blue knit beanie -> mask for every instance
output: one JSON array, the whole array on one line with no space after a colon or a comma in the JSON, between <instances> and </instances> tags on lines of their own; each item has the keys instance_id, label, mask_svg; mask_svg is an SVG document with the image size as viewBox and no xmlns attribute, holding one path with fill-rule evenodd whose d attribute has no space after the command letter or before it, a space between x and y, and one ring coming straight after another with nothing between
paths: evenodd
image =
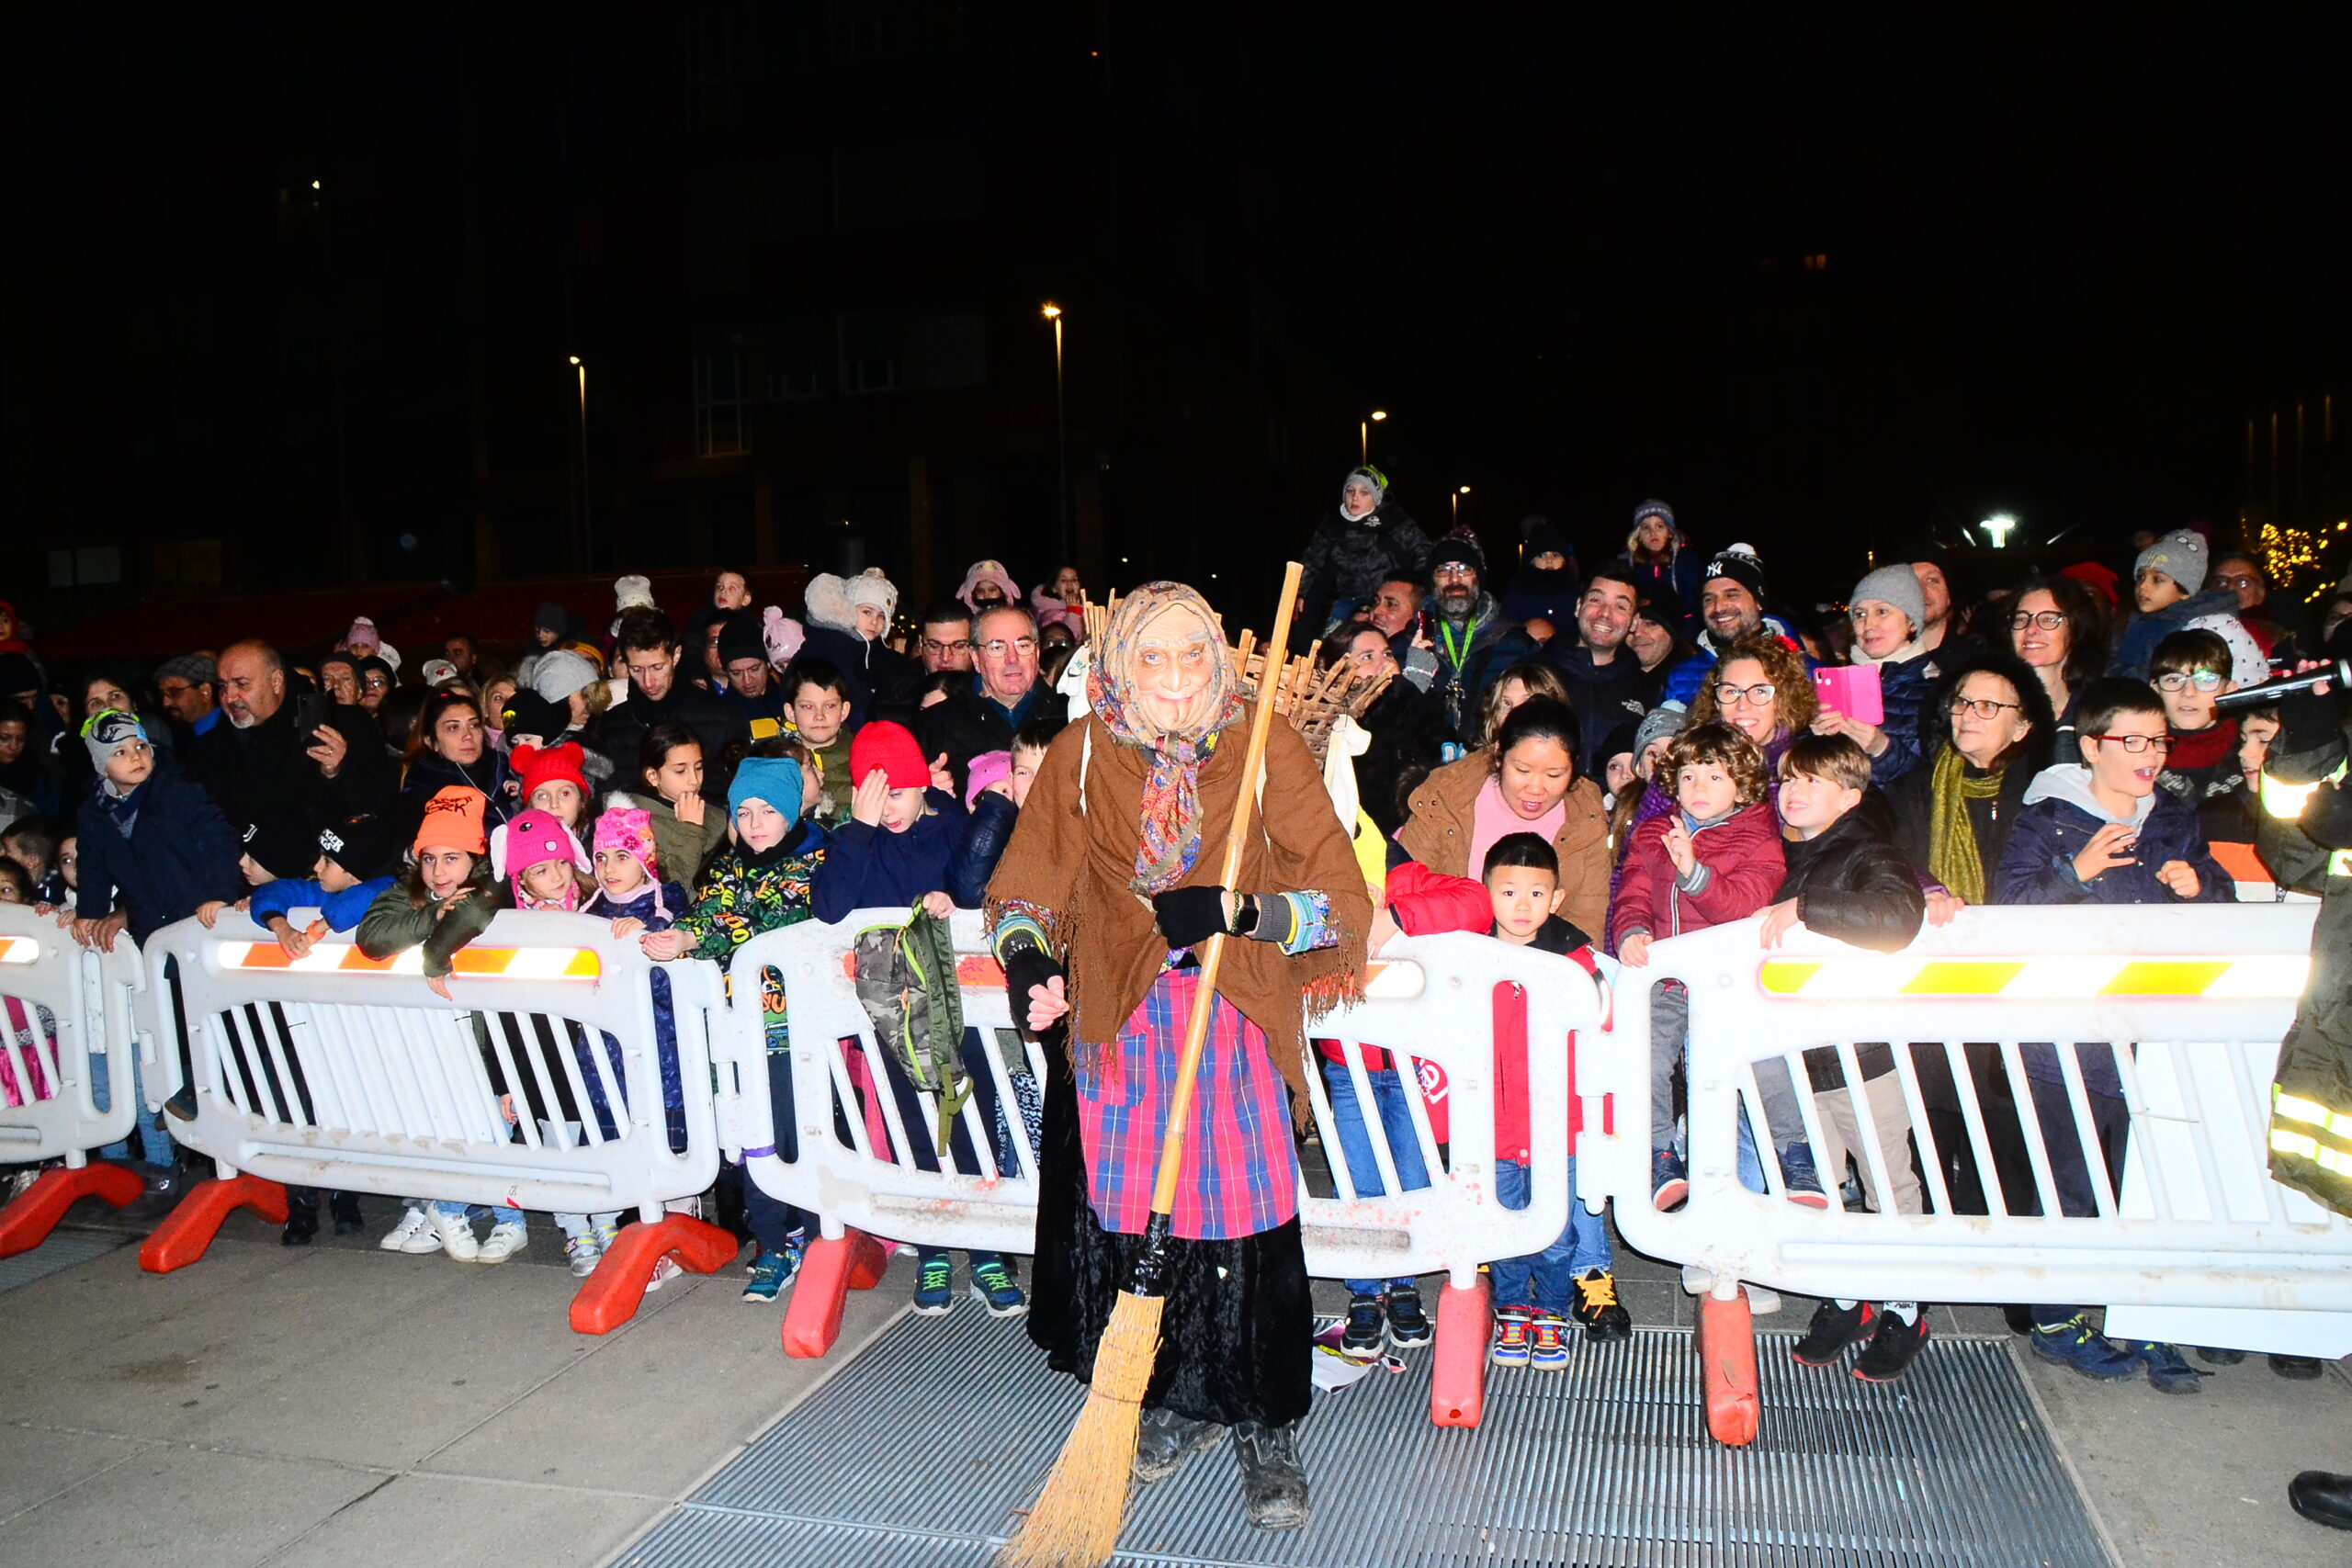
<instances>
[{"instance_id":1,"label":"blue knit beanie","mask_svg":"<svg viewBox=\"0 0 2352 1568\"><path fill-rule=\"evenodd\" d=\"M763 800L784 818L787 829L798 822L804 795L804 777L799 762L790 758L746 757L738 766L728 794L730 821L739 816L742 806L750 800Z\"/></svg>"}]
</instances>

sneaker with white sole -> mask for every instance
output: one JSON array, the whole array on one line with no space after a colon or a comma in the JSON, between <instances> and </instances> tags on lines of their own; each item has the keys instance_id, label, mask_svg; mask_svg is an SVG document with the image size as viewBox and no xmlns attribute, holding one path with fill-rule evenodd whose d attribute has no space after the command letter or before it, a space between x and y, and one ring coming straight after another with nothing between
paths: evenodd
<instances>
[{"instance_id":1,"label":"sneaker with white sole","mask_svg":"<svg viewBox=\"0 0 2352 1568\"><path fill-rule=\"evenodd\" d=\"M464 1262L474 1261L480 1254L481 1244L473 1229L470 1215L462 1210L454 1213L445 1213L436 1208L430 1211L430 1224L445 1252L454 1260Z\"/></svg>"},{"instance_id":2,"label":"sneaker with white sole","mask_svg":"<svg viewBox=\"0 0 2352 1568\"><path fill-rule=\"evenodd\" d=\"M741 1293L741 1300L771 1303L796 1277L802 1261L801 1239L797 1235L788 1239L783 1251L757 1251L751 1270L751 1276Z\"/></svg>"},{"instance_id":3,"label":"sneaker with white sole","mask_svg":"<svg viewBox=\"0 0 2352 1568\"><path fill-rule=\"evenodd\" d=\"M593 1274L602 1259L603 1250L594 1230L592 1228L578 1234L568 1235L565 1242L565 1252L571 1275L576 1278L585 1278Z\"/></svg>"},{"instance_id":4,"label":"sneaker with white sole","mask_svg":"<svg viewBox=\"0 0 2352 1568\"><path fill-rule=\"evenodd\" d=\"M528 1235L526 1225L512 1222L500 1222L493 1226L486 1238L480 1243L475 1260L484 1264L501 1264L515 1254L526 1250Z\"/></svg>"},{"instance_id":5,"label":"sneaker with white sole","mask_svg":"<svg viewBox=\"0 0 2352 1568\"><path fill-rule=\"evenodd\" d=\"M622 1226L622 1217L601 1218L592 1217L592 1232L601 1251L608 1251L615 1246Z\"/></svg>"},{"instance_id":6,"label":"sneaker with white sole","mask_svg":"<svg viewBox=\"0 0 2352 1568\"><path fill-rule=\"evenodd\" d=\"M441 1250L443 1242L432 1224L428 1212L421 1207L406 1210L400 1223L380 1240L379 1244L380 1249L415 1255L428 1254Z\"/></svg>"},{"instance_id":7,"label":"sneaker with white sole","mask_svg":"<svg viewBox=\"0 0 2352 1568\"><path fill-rule=\"evenodd\" d=\"M664 1255L655 1260L644 1290L649 1293L659 1291L664 1283L680 1276L684 1270L668 1256Z\"/></svg>"},{"instance_id":8,"label":"sneaker with white sole","mask_svg":"<svg viewBox=\"0 0 2352 1568\"><path fill-rule=\"evenodd\" d=\"M984 1258L971 1266L971 1291L992 1317L1012 1317L1021 1315L1028 1310L1028 1300L1001 1258Z\"/></svg>"}]
</instances>

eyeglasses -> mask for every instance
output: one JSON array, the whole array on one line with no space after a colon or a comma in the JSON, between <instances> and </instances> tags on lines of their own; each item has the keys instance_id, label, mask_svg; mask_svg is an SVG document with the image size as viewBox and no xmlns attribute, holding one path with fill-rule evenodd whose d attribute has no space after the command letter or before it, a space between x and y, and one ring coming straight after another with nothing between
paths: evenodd
<instances>
[{"instance_id":1,"label":"eyeglasses","mask_svg":"<svg viewBox=\"0 0 2352 1568\"><path fill-rule=\"evenodd\" d=\"M2009 617L2009 626L2014 631L2022 631L2031 625L2046 631L2054 631L2068 624L2068 618L2064 613L2053 610L2030 614L2022 612L2013 613Z\"/></svg>"},{"instance_id":2,"label":"eyeglasses","mask_svg":"<svg viewBox=\"0 0 2352 1568\"><path fill-rule=\"evenodd\" d=\"M1744 687L1723 682L1713 688L1718 708L1726 708L1742 705L1761 707L1773 704L1777 695L1776 688L1768 682Z\"/></svg>"},{"instance_id":3,"label":"eyeglasses","mask_svg":"<svg viewBox=\"0 0 2352 1568\"><path fill-rule=\"evenodd\" d=\"M2113 742L2121 746L2126 752L2132 754L2142 754L2153 748L2161 752L2169 752L2175 743L2170 736L2096 734L2087 738L2102 742Z\"/></svg>"},{"instance_id":4,"label":"eyeglasses","mask_svg":"<svg viewBox=\"0 0 2352 1568\"><path fill-rule=\"evenodd\" d=\"M2172 671L2155 677L2153 683L2162 692L2177 693L2187 690L2193 684L2197 691L2208 693L2218 691L2225 679L2221 673L2204 669L2190 672Z\"/></svg>"},{"instance_id":5,"label":"eyeglasses","mask_svg":"<svg viewBox=\"0 0 2352 1568\"><path fill-rule=\"evenodd\" d=\"M1996 718L2002 710L2021 710L2021 704L2005 703L1990 699L1971 699L1956 696L1949 703L1949 711L1955 716L1971 712L1978 718L1989 721Z\"/></svg>"},{"instance_id":6,"label":"eyeglasses","mask_svg":"<svg viewBox=\"0 0 2352 1568\"><path fill-rule=\"evenodd\" d=\"M2215 586L2233 591L2254 587L2262 580L2252 574L2223 575L2213 579Z\"/></svg>"},{"instance_id":7,"label":"eyeglasses","mask_svg":"<svg viewBox=\"0 0 2352 1568\"><path fill-rule=\"evenodd\" d=\"M1475 580L1477 574L1476 569L1465 564L1442 564L1433 569L1433 578L1443 580Z\"/></svg>"},{"instance_id":8,"label":"eyeglasses","mask_svg":"<svg viewBox=\"0 0 2352 1568\"><path fill-rule=\"evenodd\" d=\"M973 645L968 637L946 641L927 637L922 639L922 647L925 652L936 654L958 653L969 650Z\"/></svg>"},{"instance_id":9,"label":"eyeglasses","mask_svg":"<svg viewBox=\"0 0 2352 1568\"><path fill-rule=\"evenodd\" d=\"M1011 640L998 638L976 644L977 649L993 659L1003 659L1011 652L1017 649L1023 656L1035 654L1039 641L1034 637L1025 636Z\"/></svg>"}]
</instances>

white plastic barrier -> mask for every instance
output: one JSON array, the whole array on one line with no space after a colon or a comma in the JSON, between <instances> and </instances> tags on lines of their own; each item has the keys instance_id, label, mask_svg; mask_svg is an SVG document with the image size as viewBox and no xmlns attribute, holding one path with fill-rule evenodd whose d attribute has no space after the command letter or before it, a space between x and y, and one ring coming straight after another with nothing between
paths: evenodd
<instances>
[{"instance_id":1,"label":"white plastic barrier","mask_svg":"<svg viewBox=\"0 0 2352 1568\"><path fill-rule=\"evenodd\" d=\"M23 1163L62 1158L74 1168L84 1164L88 1151L127 1137L139 1112L133 1076L131 1008L143 977L137 947L123 937L111 953L81 947L57 920L22 906L0 904L0 1056L17 1103L0 1091L0 1162Z\"/></svg>"},{"instance_id":2,"label":"white plastic barrier","mask_svg":"<svg viewBox=\"0 0 2352 1568\"><path fill-rule=\"evenodd\" d=\"M1570 1201L1565 1133L1570 1032L1593 1041L1602 1008L1597 987L1566 960L1472 937L1448 936L1393 943L1367 999L1315 1025L1316 1035L1342 1042L1358 1105L1373 1105L1361 1047L1380 1047L1442 1067L1449 1081L1450 1136L1442 1152L1419 1094L1406 1097L1428 1185L1399 1192L1396 1158L1377 1113L1366 1114L1366 1132L1386 1196L1358 1197L1321 1079L1310 1082L1311 1114L1338 1191L1322 1197L1302 1185L1300 1210L1308 1271L1321 1277L1393 1277L1443 1270L1458 1290L1474 1285L1480 1262L1539 1251L1563 1233ZM750 1174L771 1196L815 1213L829 1241L852 1230L928 1246L1029 1252L1035 1248L1035 1149L1021 1121L1007 1055L1035 1076L1046 1068L1043 1049L1013 1033L1001 973L987 956L978 915L958 915L954 925L967 1025L1016 1048L982 1051L993 1102L1008 1110L997 1127L976 1092L959 1113L975 1169L921 1169L897 1093L871 1091L888 1083L888 1069L851 981L851 956L860 931L904 924L905 910L865 910L832 927L810 922L752 939L734 957L736 997L720 1078L722 1124L730 1152L777 1145L763 1075L767 1060L758 1014L746 1005L763 967L779 974L786 992L797 1146L790 1159L766 1152L749 1160ZM1494 1179L1493 990L1508 981L1526 987L1531 1125L1536 1129L1528 1206L1513 1211L1498 1203ZM932 1096L915 1093L918 1146L928 1156L938 1110Z\"/></svg>"},{"instance_id":3,"label":"white plastic barrier","mask_svg":"<svg viewBox=\"0 0 2352 1568\"><path fill-rule=\"evenodd\" d=\"M1744 1281L1841 1297L2274 1311L2316 1314L2352 1313L2352 1224L2268 1179L2266 1168L2270 1074L2308 974L2312 905L2231 908L1971 908L1896 954L1877 955L1807 934L1764 951L1756 919L1656 944L1648 968L1626 971L1617 993L1619 1116L1614 1137L1585 1132L1582 1168L1607 1181L1625 1239L1643 1252L1685 1264L1688 1282L1728 1301ZM1821 1173L1833 1201L1822 1210L1786 1201L1780 1163L1763 1138L1765 1193L1748 1191L1736 1178L1738 1119L1765 1127L1758 1072L1793 1071L1804 1135L1817 1152L1825 1143L1801 1053L1834 1046L1860 1132L1852 1155L1881 1194L1907 1148L1878 1139L1860 1087L1856 1043L1890 1043L1929 1213L1849 1213L1834 1200L1839 1171ZM1645 1052L1653 982L1671 978L1689 987L1689 1204L1663 1214L1650 1201ZM2121 1184L2067 1148L2101 1148L2086 1077L2112 1060L2129 1120ZM2352 1351L2352 1317L2306 1319L2333 1326L2301 1342L2332 1356ZM1951 1177L1973 1169L1989 1213L1956 1213ZM2064 1216L2060 1184L2079 1184L2087 1213ZM2028 1072L2040 1041L2056 1077Z\"/></svg>"},{"instance_id":4,"label":"white plastic barrier","mask_svg":"<svg viewBox=\"0 0 2352 1568\"><path fill-rule=\"evenodd\" d=\"M263 929L230 911L209 931L192 919L159 931L147 944L148 986L141 1015L160 1067L147 1086L158 1106L179 1082L177 1043L184 1014L196 1080L196 1117L167 1122L176 1139L235 1171L283 1184L572 1213L637 1210L651 1221L664 1201L703 1192L719 1167L709 1061L711 1016L722 1008L717 967L701 960L653 965L633 939L614 939L609 921L582 916L506 911L458 955L447 1000L429 989L418 950L372 962L345 935L330 935L296 961ZM667 1127L651 976L667 976L683 1098L684 1149L673 1150Z\"/></svg>"}]
</instances>

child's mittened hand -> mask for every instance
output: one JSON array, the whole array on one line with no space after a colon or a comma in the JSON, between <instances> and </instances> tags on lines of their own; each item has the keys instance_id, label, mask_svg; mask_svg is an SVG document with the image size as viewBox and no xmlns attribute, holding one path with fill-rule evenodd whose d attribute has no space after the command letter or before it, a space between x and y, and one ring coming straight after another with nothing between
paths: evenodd
<instances>
[{"instance_id":1,"label":"child's mittened hand","mask_svg":"<svg viewBox=\"0 0 2352 1568\"><path fill-rule=\"evenodd\" d=\"M706 803L699 793L689 793L673 805L673 816L681 824L696 827L702 826L705 820Z\"/></svg>"},{"instance_id":2,"label":"child's mittened hand","mask_svg":"<svg viewBox=\"0 0 2352 1568\"><path fill-rule=\"evenodd\" d=\"M880 825L889 792L887 773L881 768L875 768L854 788L852 802L853 820L871 827Z\"/></svg>"},{"instance_id":3,"label":"child's mittened hand","mask_svg":"<svg viewBox=\"0 0 2352 1568\"><path fill-rule=\"evenodd\" d=\"M944 920L952 917L956 907L953 899L945 891L931 891L922 896L922 902L924 911L935 919Z\"/></svg>"},{"instance_id":4,"label":"child's mittened hand","mask_svg":"<svg viewBox=\"0 0 2352 1568\"><path fill-rule=\"evenodd\" d=\"M202 925L209 930L213 928L220 912L229 906L221 900L209 900L198 904L195 914Z\"/></svg>"},{"instance_id":5,"label":"child's mittened hand","mask_svg":"<svg viewBox=\"0 0 2352 1568\"><path fill-rule=\"evenodd\" d=\"M2197 871L2185 861L2176 859L2164 863L2156 872L2157 879L2182 899L2195 899L2201 894L2201 880Z\"/></svg>"},{"instance_id":6,"label":"child's mittened hand","mask_svg":"<svg viewBox=\"0 0 2352 1568\"><path fill-rule=\"evenodd\" d=\"M1622 963L1632 967L1645 967L1648 964L1652 938L1646 933L1636 933L1624 939L1620 945L1619 956Z\"/></svg>"},{"instance_id":7,"label":"child's mittened hand","mask_svg":"<svg viewBox=\"0 0 2352 1568\"><path fill-rule=\"evenodd\" d=\"M616 939L624 939L635 932L643 929L644 922L640 919L633 917L623 917L614 919L612 927L612 934Z\"/></svg>"}]
</instances>

